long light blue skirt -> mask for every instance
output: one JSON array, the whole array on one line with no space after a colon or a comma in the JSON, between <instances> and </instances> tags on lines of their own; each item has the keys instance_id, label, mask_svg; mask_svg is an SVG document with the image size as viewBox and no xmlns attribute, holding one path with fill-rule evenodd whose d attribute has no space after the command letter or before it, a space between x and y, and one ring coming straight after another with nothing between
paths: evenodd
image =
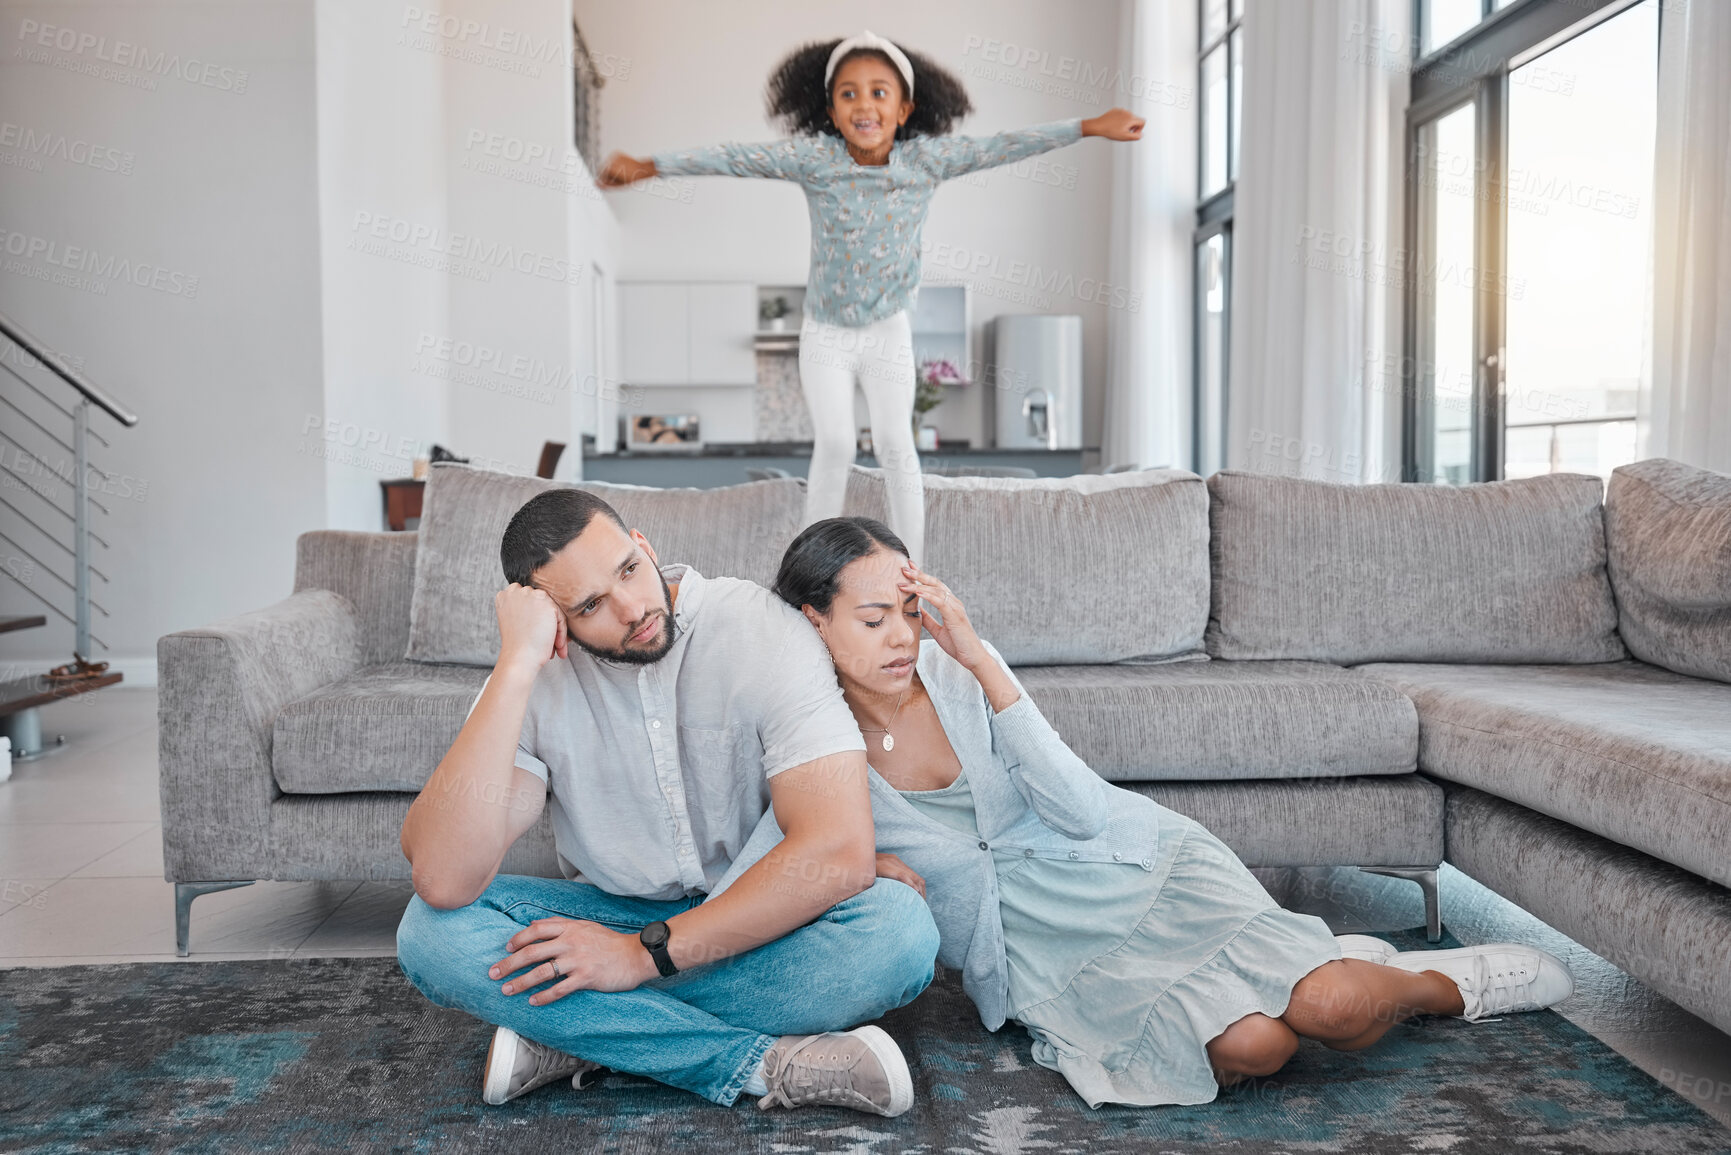
<instances>
[{"instance_id":1,"label":"long light blue skirt","mask_svg":"<svg viewBox=\"0 0 1731 1155\"><path fill-rule=\"evenodd\" d=\"M1316 967L1342 956L1335 938L1322 919L1281 909L1230 849L1197 822L1163 807L1155 870L1133 872L1146 880L1148 904L1112 904L1126 912L1119 945L1092 958L1056 996L1011 1010L1034 1037L1033 1059L1062 1073L1092 1108L1108 1102L1135 1105L1197 1104L1213 1101L1218 1091L1205 1045L1238 1019L1255 1012L1278 1018L1286 1010L1295 984Z\"/></svg>"}]
</instances>

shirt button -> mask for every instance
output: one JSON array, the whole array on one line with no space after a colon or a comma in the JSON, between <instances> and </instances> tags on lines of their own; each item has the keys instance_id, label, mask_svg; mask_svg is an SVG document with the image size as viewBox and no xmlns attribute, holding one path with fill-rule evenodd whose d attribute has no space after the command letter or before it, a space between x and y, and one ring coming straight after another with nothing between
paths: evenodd
<instances>
[{"instance_id":1,"label":"shirt button","mask_svg":"<svg viewBox=\"0 0 1731 1155\"><path fill-rule=\"evenodd\" d=\"M1035 855L1035 851L1033 849L1029 848L1024 850L1024 856L1030 858Z\"/></svg>"},{"instance_id":2,"label":"shirt button","mask_svg":"<svg viewBox=\"0 0 1731 1155\"><path fill-rule=\"evenodd\" d=\"M1114 861L1122 862L1123 858L1122 853L1114 853L1113 857Z\"/></svg>"},{"instance_id":3,"label":"shirt button","mask_svg":"<svg viewBox=\"0 0 1731 1155\"><path fill-rule=\"evenodd\" d=\"M1078 860L1080 856L1078 851L1070 851L1068 855L1069 859L1074 860Z\"/></svg>"},{"instance_id":4,"label":"shirt button","mask_svg":"<svg viewBox=\"0 0 1731 1155\"><path fill-rule=\"evenodd\" d=\"M978 845L981 850L989 850L989 844L985 841L981 840Z\"/></svg>"},{"instance_id":5,"label":"shirt button","mask_svg":"<svg viewBox=\"0 0 1731 1155\"><path fill-rule=\"evenodd\" d=\"M660 720L652 720L651 724L652 728L660 728L661 724Z\"/></svg>"},{"instance_id":6,"label":"shirt button","mask_svg":"<svg viewBox=\"0 0 1731 1155\"><path fill-rule=\"evenodd\" d=\"M1141 866L1146 870L1152 870L1153 866L1152 860L1148 859L1143 859L1141 862Z\"/></svg>"}]
</instances>

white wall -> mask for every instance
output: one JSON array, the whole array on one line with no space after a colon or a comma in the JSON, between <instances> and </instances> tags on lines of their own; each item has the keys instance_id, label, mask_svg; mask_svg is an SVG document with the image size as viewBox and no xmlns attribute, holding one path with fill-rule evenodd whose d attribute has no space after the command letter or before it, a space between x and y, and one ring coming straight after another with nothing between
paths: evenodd
<instances>
[{"instance_id":1,"label":"white wall","mask_svg":"<svg viewBox=\"0 0 1731 1155\"><path fill-rule=\"evenodd\" d=\"M0 3L0 250L0 306L142 416L135 430L98 417L93 426L113 444L94 458L117 479L94 526L113 546L95 559L113 585L97 584L95 630L129 673L148 676L158 636L271 604L291 590L295 536L318 527L381 529L379 478L405 475L435 439L492 467L532 471L543 439L571 442L594 423L598 356L592 331L593 271L617 264L618 228L571 146L567 0L458 1L423 31L418 7L293 0L230 5L157 0L146 3ZM0 637L0 667L35 670L72 650L70 626ZM20 466L15 446L0 441L7 495L52 529L58 518L16 484L58 485ZM0 542L0 564L69 610L71 593ZM113 258L163 272L155 288L63 267ZM0 530L71 576L67 557L0 510ZM0 578L0 613L34 612L37 603L15 583ZM484 280L436 267L453 251L480 267ZM0 396L32 406L23 387L0 374ZM39 438L8 409L0 431ZM44 440L29 444L54 464L67 456ZM539 164L523 161L522 143L537 145ZM560 474L581 470L573 450Z\"/></svg>"},{"instance_id":2,"label":"white wall","mask_svg":"<svg viewBox=\"0 0 1731 1155\"><path fill-rule=\"evenodd\" d=\"M562 466L562 476L580 465L576 434L593 426L595 361L589 333L591 266L612 264L618 236L605 202L573 146L573 114L570 96L570 12L567 0L463 0L436 6L442 16L475 22L495 31L495 44L510 44L504 28L517 32L515 49L476 44L482 59L453 55L445 60L445 140L448 224L452 233L472 237L476 256L509 250L512 256L485 269L486 277L448 277L449 307L446 330L452 339L497 350L500 369L483 371L477 384L467 375L450 390L450 443L459 453L512 472L533 473L544 440L565 441L572 447Z\"/></svg>"},{"instance_id":3,"label":"white wall","mask_svg":"<svg viewBox=\"0 0 1731 1155\"><path fill-rule=\"evenodd\" d=\"M378 529L379 477L404 475L434 441L491 469L532 473L545 439L575 444L594 424L598 372L592 318L596 267L610 274L619 237L610 213L572 145L568 7L560 0L384 6L319 0L320 46L321 202L324 219L327 430L362 446L330 464L329 501L332 526ZM561 477L581 469L575 447L561 463Z\"/></svg>"},{"instance_id":4,"label":"white wall","mask_svg":"<svg viewBox=\"0 0 1731 1155\"><path fill-rule=\"evenodd\" d=\"M326 521L333 528L379 529L380 479L407 475L414 457L448 436L448 385L425 372L439 363L421 352L423 334L441 334L448 309L448 277L410 261L434 259L427 243L396 242L390 237L401 221L441 234L447 233L443 63L440 56L391 43L402 31L401 9L318 0L316 14L322 328L324 332L324 390L321 417L309 435L326 456Z\"/></svg>"},{"instance_id":5,"label":"white wall","mask_svg":"<svg viewBox=\"0 0 1731 1155\"><path fill-rule=\"evenodd\" d=\"M576 16L593 51L615 59L621 68L603 91L604 146L642 156L658 150L778 135L764 118L763 89L773 66L796 45L871 28L957 71L977 110L958 130L976 134L1097 113L1128 100L1113 87L1119 0L957 0L945 4L890 0L863 11L856 5L745 0L716 4L693 0L575 0ZM1072 284L1107 280L1111 147L1125 147L1093 139L1048 155L1043 166L995 170L949 184L935 196L924 232L927 280L969 280L974 287L975 355L985 356L984 321L1002 312L1078 313L1084 318L1085 426L1087 444L1099 445L1106 307L1077 295L1036 291L1029 282L1055 274ZM621 279L748 280L759 283L802 283L808 264L809 229L803 195L792 184L695 177L684 188L634 189L609 194L625 237ZM979 445L979 389L937 410L941 430L964 424Z\"/></svg>"},{"instance_id":6,"label":"white wall","mask_svg":"<svg viewBox=\"0 0 1731 1155\"><path fill-rule=\"evenodd\" d=\"M112 648L95 656L148 659L159 635L269 604L291 589L295 535L324 524L324 466L302 432L308 414L322 414L313 10L310 0L223 5L159 0L153 3L0 3L0 122L71 143L111 150L118 172L46 156L0 168L0 229L58 245L52 257L6 255L0 273L0 308L83 366L87 375L141 415L130 431L98 416L92 426L113 445L93 453L98 465L133 482L131 499L110 495L94 524L113 546L94 559L113 581L95 592L113 616L95 615L94 630ZM29 274L68 271L48 262L69 259L68 247L167 270L166 291L86 272L87 288L45 282ZM71 653L71 628L57 621L47 629L0 637L6 667ZM23 612L38 603L0 580L0 612ZM37 571L32 583L69 610L70 593ZM43 543L38 552L70 576L70 559ZM0 394L18 400L27 391L2 374ZM0 425L10 433L26 426L8 409ZM0 128L0 152L16 157L25 150L7 145ZM42 504L7 489L14 501Z\"/></svg>"}]
</instances>

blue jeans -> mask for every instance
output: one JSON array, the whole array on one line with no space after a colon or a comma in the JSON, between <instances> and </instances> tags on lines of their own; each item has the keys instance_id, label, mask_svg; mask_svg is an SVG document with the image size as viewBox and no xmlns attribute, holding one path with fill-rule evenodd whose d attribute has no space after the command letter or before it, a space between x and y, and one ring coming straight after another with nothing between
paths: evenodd
<instances>
[{"instance_id":1,"label":"blue jeans","mask_svg":"<svg viewBox=\"0 0 1731 1155\"><path fill-rule=\"evenodd\" d=\"M535 919L555 916L592 921L631 934L653 921L667 919L700 903L701 898L660 901L616 896L579 881L500 874L480 897L462 909L437 909L412 896L397 932L398 960L405 975L434 1003L459 1009L565 1053L694 1092L721 1105L732 1104L778 1036L844 1030L910 1002L931 982L939 935L923 898L901 882L879 878L871 888L833 907L813 922L749 952L618 993L579 991L539 1007L526 1001L539 986L507 997L486 971L510 953L505 942Z\"/></svg>"}]
</instances>

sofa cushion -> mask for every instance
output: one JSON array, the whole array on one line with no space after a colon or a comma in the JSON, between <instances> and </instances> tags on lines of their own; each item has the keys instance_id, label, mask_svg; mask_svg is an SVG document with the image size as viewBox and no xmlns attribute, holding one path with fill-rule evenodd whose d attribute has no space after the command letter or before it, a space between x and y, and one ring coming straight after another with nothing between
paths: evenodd
<instances>
[{"instance_id":1,"label":"sofa cushion","mask_svg":"<svg viewBox=\"0 0 1731 1155\"><path fill-rule=\"evenodd\" d=\"M272 733L272 772L280 788L287 793L332 793L356 791L420 791L455 738L489 671L460 666L436 666L402 661L363 668L283 707L275 720Z\"/></svg>"},{"instance_id":2,"label":"sofa cushion","mask_svg":"<svg viewBox=\"0 0 1731 1155\"><path fill-rule=\"evenodd\" d=\"M1416 702L1420 721L1419 768L1423 772L1504 798L1692 871L1725 886L1731 880L1731 686L1687 677L1635 661L1593 665L1503 666L1377 664L1362 670L1402 690Z\"/></svg>"},{"instance_id":3,"label":"sofa cushion","mask_svg":"<svg viewBox=\"0 0 1731 1155\"><path fill-rule=\"evenodd\" d=\"M407 646L417 538L416 532L365 532L319 530L302 533L296 540L295 592L311 589L331 590L352 602L361 632L362 660L364 664L401 660Z\"/></svg>"},{"instance_id":4,"label":"sofa cushion","mask_svg":"<svg viewBox=\"0 0 1731 1155\"><path fill-rule=\"evenodd\" d=\"M1197 821L1228 846L1247 867L1285 867L1337 865L1433 867L1444 860L1444 791L1438 784L1416 773L1396 776L1354 777L1319 781L1151 782L1125 783L1127 788ZM1364 883L1347 880L1344 894L1330 881L1330 893L1337 902L1357 898L1352 889Z\"/></svg>"},{"instance_id":5,"label":"sofa cushion","mask_svg":"<svg viewBox=\"0 0 1731 1155\"><path fill-rule=\"evenodd\" d=\"M1210 477L1213 597L1207 652L1233 659L1309 659L1352 664L1374 661L1601 662L1625 658L1608 576L1598 478L1565 474L1455 487L1402 484L1347 485L1225 471Z\"/></svg>"},{"instance_id":6,"label":"sofa cushion","mask_svg":"<svg viewBox=\"0 0 1731 1155\"><path fill-rule=\"evenodd\" d=\"M256 878L287 880L409 880L413 874L400 846L401 829L415 796L407 792L373 792L285 795L271 803L269 818L270 853L250 868ZM538 821L511 845L499 867L500 873L563 879L551 823L553 805L545 806Z\"/></svg>"},{"instance_id":7,"label":"sofa cushion","mask_svg":"<svg viewBox=\"0 0 1731 1155\"><path fill-rule=\"evenodd\" d=\"M505 584L500 558L501 537L510 519L529 498L563 483L442 464L431 469L419 528L407 658L418 661L492 666L500 646L493 597ZM773 479L714 489L664 488L585 482L576 485L609 501L629 527L641 530L664 564L687 563L705 576L741 577L766 585L772 583L783 552L798 530L804 511L804 485L800 479Z\"/></svg>"},{"instance_id":8,"label":"sofa cushion","mask_svg":"<svg viewBox=\"0 0 1731 1155\"><path fill-rule=\"evenodd\" d=\"M1661 458L1616 468L1609 485L1605 515L1610 578L1618 603L1620 633L1633 656L1676 672L1731 682L1731 476Z\"/></svg>"},{"instance_id":9,"label":"sofa cushion","mask_svg":"<svg viewBox=\"0 0 1731 1155\"><path fill-rule=\"evenodd\" d=\"M1151 471L1036 479L925 476L925 566L961 598L981 635L991 640L1010 664L1108 662L1136 658L1156 660L1199 655L1209 607L1207 496L1200 478L1180 470ZM844 512L887 520L886 473L854 466L848 482Z\"/></svg>"},{"instance_id":10,"label":"sofa cushion","mask_svg":"<svg viewBox=\"0 0 1731 1155\"><path fill-rule=\"evenodd\" d=\"M1210 661L1169 664L1022 667L1014 671L1031 698L1075 753L1108 780L1206 780L1308 778L1411 773L1417 763L1418 721L1410 699L1387 685L1359 673L1323 663Z\"/></svg>"}]
</instances>

